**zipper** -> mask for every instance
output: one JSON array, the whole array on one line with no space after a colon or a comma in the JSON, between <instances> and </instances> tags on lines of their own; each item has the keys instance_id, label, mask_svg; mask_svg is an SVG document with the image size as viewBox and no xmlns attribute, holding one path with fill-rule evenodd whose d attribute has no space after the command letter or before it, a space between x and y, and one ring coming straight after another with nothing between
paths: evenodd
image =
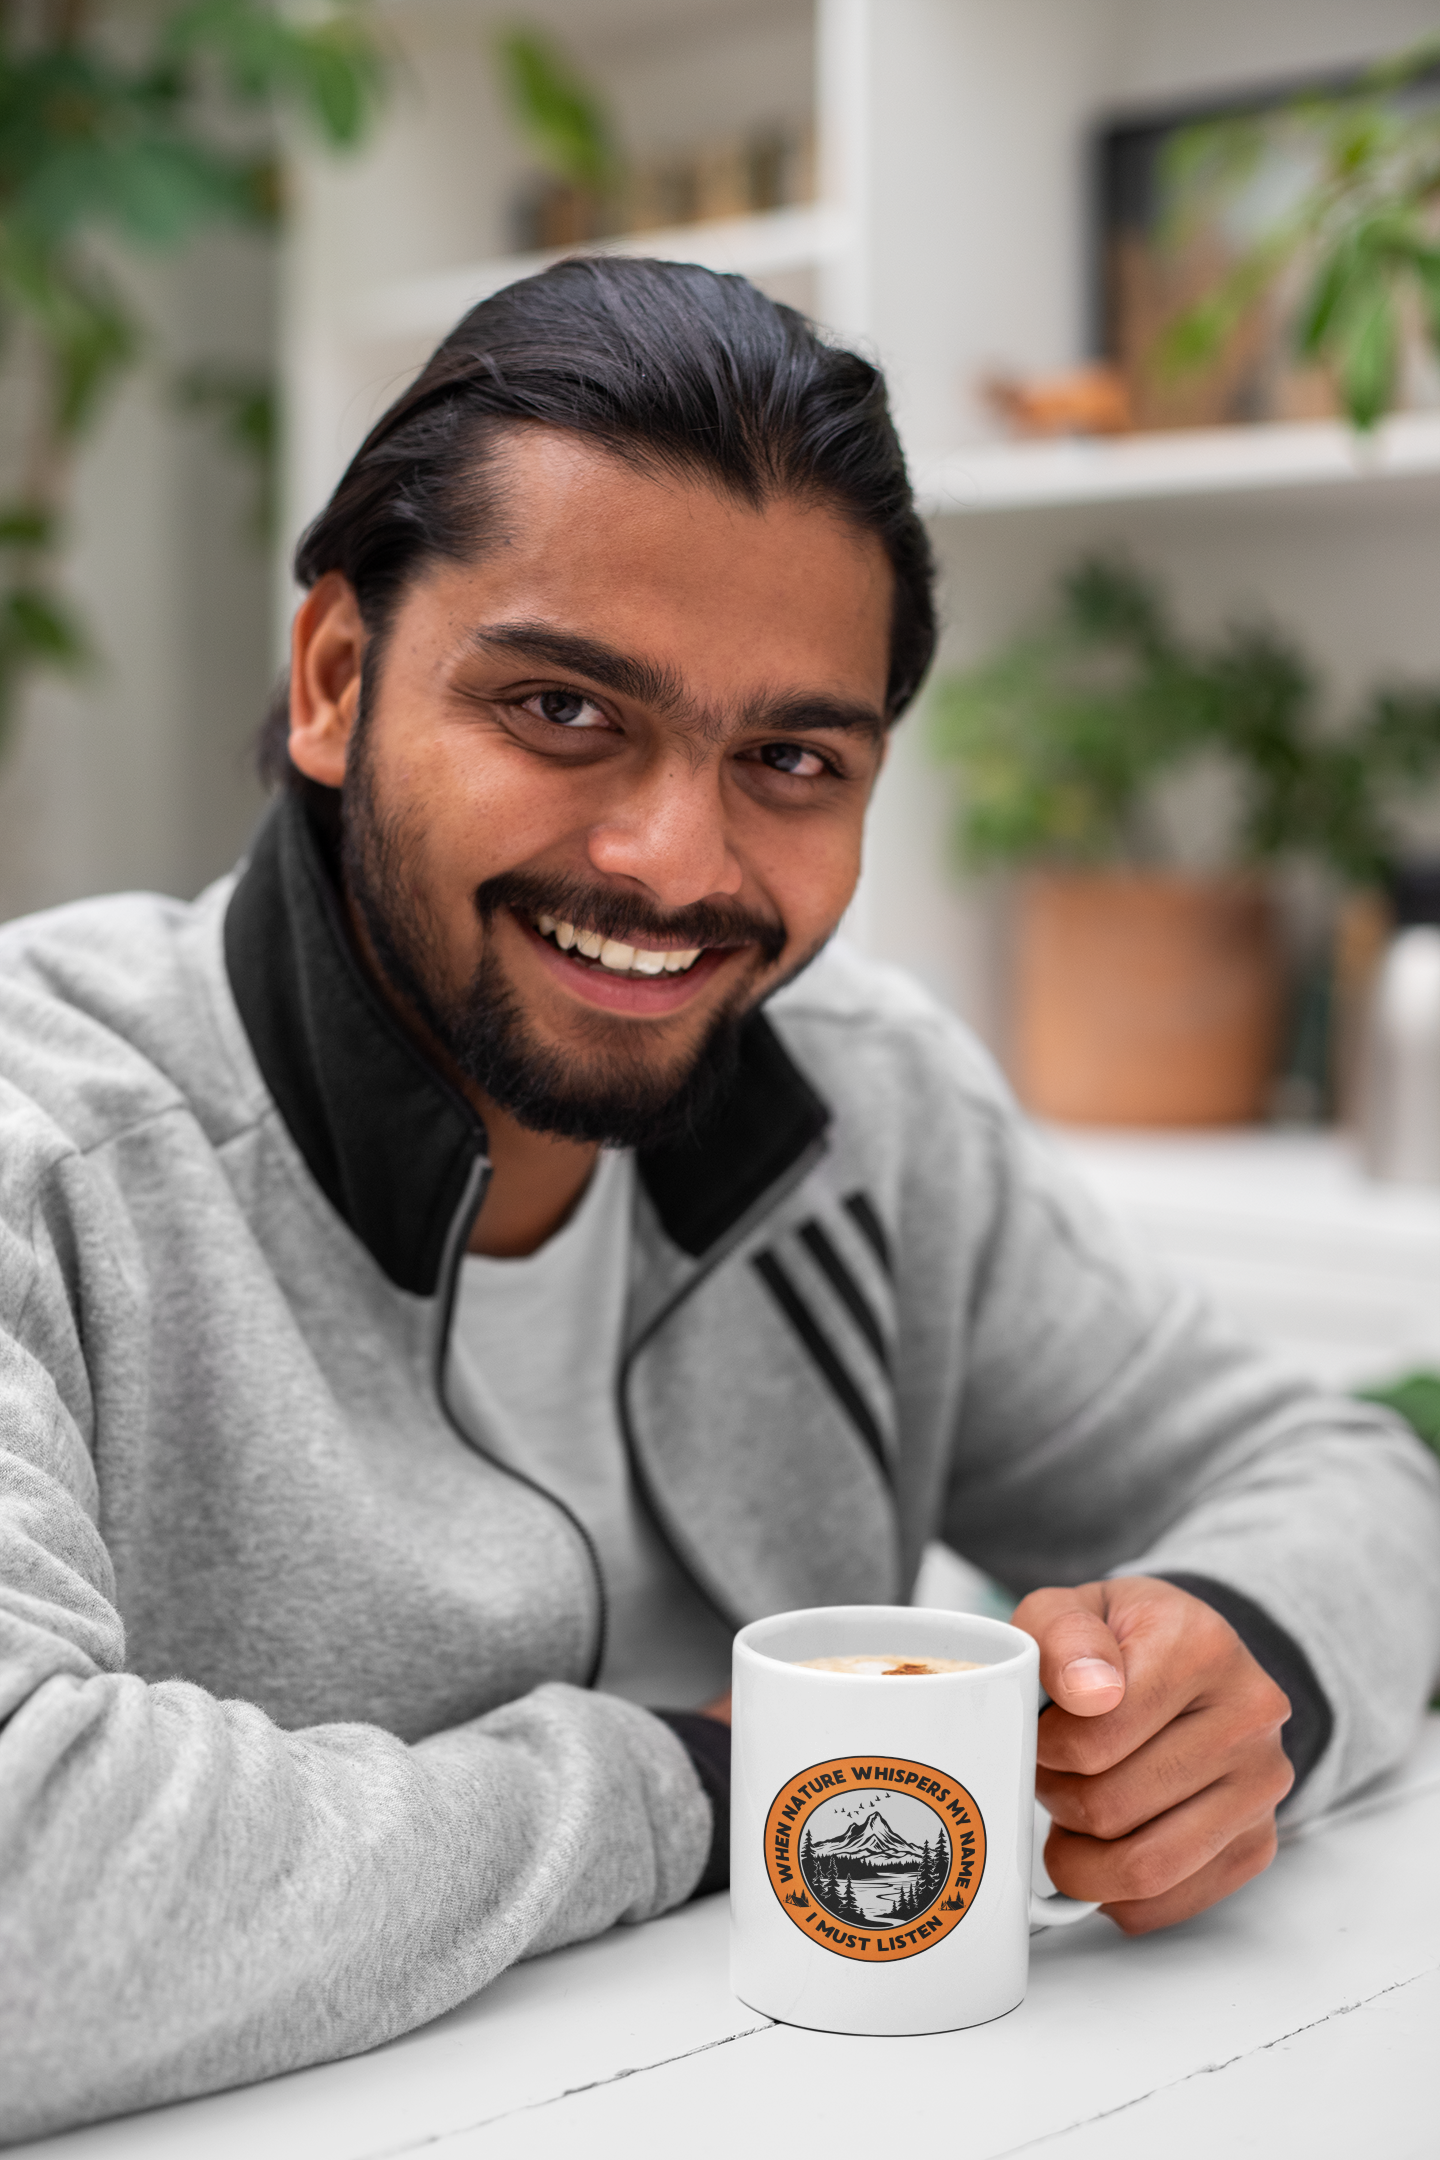
<instances>
[{"instance_id":1,"label":"zipper","mask_svg":"<svg viewBox=\"0 0 1440 2160\"><path fill-rule=\"evenodd\" d=\"M461 1266L470 1234L484 1201L493 1168L489 1157L477 1155L448 1235L440 1271L433 1378L438 1405L449 1426L474 1454L554 1506L575 1530L592 1570L596 1599L596 1637L594 1653L584 1686L594 1689L603 1663L608 1632L608 1599L599 1554L590 1532L568 1504L530 1475L490 1453L460 1421L451 1408L446 1389L447 1356Z\"/></svg>"},{"instance_id":2,"label":"zipper","mask_svg":"<svg viewBox=\"0 0 1440 2160\"><path fill-rule=\"evenodd\" d=\"M640 1457L629 1407L628 1384L636 1360L658 1331L752 1231L792 1192L829 1149L823 1133L790 1165L788 1170L717 1244L673 1295L659 1307L622 1354L616 1377L616 1409L631 1473L650 1515L678 1567L709 1608L732 1629L741 1623L721 1604L695 1567L675 1526L663 1510Z\"/></svg>"},{"instance_id":3,"label":"zipper","mask_svg":"<svg viewBox=\"0 0 1440 2160\"><path fill-rule=\"evenodd\" d=\"M829 1149L823 1134L790 1165L788 1171L715 1246L623 1351L616 1371L615 1396L618 1422L630 1471L640 1496L678 1568L704 1602L727 1625L734 1628L737 1619L719 1601L693 1563L678 1532L659 1502L638 1451L628 1397L628 1383L635 1360L669 1318L702 1286L752 1230L794 1190ZM564 1500L528 1474L490 1454L455 1416L444 1388L447 1356L461 1265L470 1233L484 1200L492 1170L488 1157L478 1156L453 1221L442 1260L437 1298L438 1313L433 1377L438 1404L448 1424L474 1454L554 1506L574 1528L590 1564L595 1585L597 1620L595 1651L585 1685L593 1690L602 1669L609 1628L608 1597L599 1552L587 1527Z\"/></svg>"}]
</instances>

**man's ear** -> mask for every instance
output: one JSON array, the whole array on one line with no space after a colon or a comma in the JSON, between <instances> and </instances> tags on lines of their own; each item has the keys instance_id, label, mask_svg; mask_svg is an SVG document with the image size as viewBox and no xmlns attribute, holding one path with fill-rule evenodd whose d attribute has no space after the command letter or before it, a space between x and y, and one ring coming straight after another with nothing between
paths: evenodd
<instances>
[{"instance_id":1,"label":"man's ear","mask_svg":"<svg viewBox=\"0 0 1440 2160\"><path fill-rule=\"evenodd\" d=\"M339 572L329 572L318 581L299 608L292 627L291 642L289 754L296 769L324 786L339 788L344 780L348 747L359 710L362 662L368 640L352 586Z\"/></svg>"}]
</instances>

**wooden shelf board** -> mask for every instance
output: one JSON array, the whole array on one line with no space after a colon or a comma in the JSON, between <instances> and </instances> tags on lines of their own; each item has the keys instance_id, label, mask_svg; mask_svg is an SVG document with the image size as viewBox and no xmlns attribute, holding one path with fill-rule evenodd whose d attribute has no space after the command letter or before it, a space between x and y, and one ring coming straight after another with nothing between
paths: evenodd
<instances>
[{"instance_id":1,"label":"wooden shelf board","mask_svg":"<svg viewBox=\"0 0 1440 2160\"><path fill-rule=\"evenodd\" d=\"M835 259L849 243L845 216L828 206L814 203L760 214L617 236L575 248L506 257L389 283L362 294L353 306L350 328L366 341L443 336L468 308L516 281L539 272L573 254L643 256L697 263L712 270L761 277L818 266Z\"/></svg>"},{"instance_id":2,"label":"wooden shelf board","mask_svg":"<svg viewBox=\"0 0 1440 2160\"><path fill-rule=\"evenodd\" d=\"M966 516L1071 505L1359 487L1397 480L1440 476L1440 412L1396 415L1365 439L1340 422L1294 423L1163 432L1102 440L1082 439L976 445L917 469L917 488L926 514Z\"/></svg>"}]
</instances>

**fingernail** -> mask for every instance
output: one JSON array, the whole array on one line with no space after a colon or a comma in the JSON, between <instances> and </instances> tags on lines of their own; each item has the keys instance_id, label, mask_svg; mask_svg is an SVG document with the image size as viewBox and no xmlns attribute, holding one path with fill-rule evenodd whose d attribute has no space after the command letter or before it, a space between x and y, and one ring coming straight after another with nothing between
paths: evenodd
<instances>
[{"instance_id":1,"label":"fingernail","mask_svg":"<svg viewBox=\"0 0 1440 2160\"><path fill-rule=\"evenodd\" d=\"M1125 1686L1123 1674L1112 1664L1100 1658L1085 1657L1072 1660L1062 1671L1061 1681L1069 1693L1093 1692Z\"/></svg>"}]
</instances>

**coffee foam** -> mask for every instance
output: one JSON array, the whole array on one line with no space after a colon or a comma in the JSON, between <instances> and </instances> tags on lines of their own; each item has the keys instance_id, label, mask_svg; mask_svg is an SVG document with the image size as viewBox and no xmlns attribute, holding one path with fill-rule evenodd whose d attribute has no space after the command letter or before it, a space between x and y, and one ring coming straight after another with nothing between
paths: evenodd
<instances>
[{"instance_id":1,"label":"coffee foam","mask_svg":"<svg viewBox=\"0 0 1440 2160\"><path fill-rule=\"evenodd\" d=\"M979 1661L965 1661L931 1656L909 1657L902 1654L858 1653L792 1661L801 1668L858 1677L904 1677L937 1675L981 1669Z\"/></svg>"}]
</instances>

